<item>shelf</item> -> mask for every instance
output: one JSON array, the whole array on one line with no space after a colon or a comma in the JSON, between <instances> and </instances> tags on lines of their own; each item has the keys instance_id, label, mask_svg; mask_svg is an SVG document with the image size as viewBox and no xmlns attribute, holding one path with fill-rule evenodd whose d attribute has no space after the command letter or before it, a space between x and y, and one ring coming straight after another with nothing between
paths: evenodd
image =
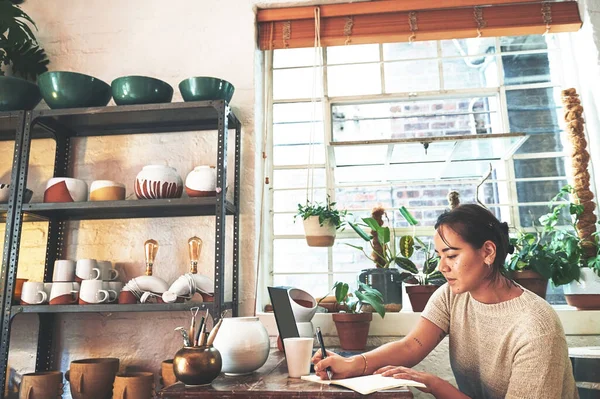
<instances>
[{"instance_id":1,"label":"shelf","mask_svg":"<svg viewBox=\"0 0 600 399\"><path fill-rule=\"evenodd\" d=\"M108 304L86 305L33 305L21 306L19 305L11 307L11 318L19 314L32 313L105 313L128 312L145 312L178 311L187 311L192 307L198 306L202 310L208 309L212 310L213 306L213 302L186 302L188 303L160 304ZM232 309L232 304L230 301L223 303L223 309Z\"/></svg>"},{"instance_id":2,"label":"shelf","mask_svg":"<svg viewBox=\"0 0 600 399\"><path fill-rule=\"evenodd\" d=\"M169 199L135 200L84 202L52 203L45 203L23 204L23 211L27 220L45 220L52 217L64 220L120 219L137 218L162 217L197 216L216 215L216 197L207 198L187 198ZM226 210L228 215L235 214L236 209L234 205L226 201Z\"/></svg>"},{"instance_id":3,"label":"shelf","mask_svg":"<svg viewBox=\"0 0 600 399\"><path fill-rule=\"evenodd\" d=\"M15 140L16 136L17 126L19 122L19 119L22 115L22 111L13 111L9 112L0 112L0 141Z\"/></svg>"},{"instance_id":4,"label":"shelf","mask_svg":"<svg viewBox=\"0 0 600 399\"><path fill-rule=\"evenodd\" d=\"M49 131L57 131L63 127L67 129L66 133L72 137L119 135L143 133L164 133L188 131L217 130L218 125L219 109L229 106L224 100L218 101L206 101L139 105L49 110L40 110L33 113L34 124L45 128ZM228 128L234 128L239 122L231 111L228 116ZM34 129L34 137L39 136L35 132L39 129Z\"/></svg>"}]
</instances>

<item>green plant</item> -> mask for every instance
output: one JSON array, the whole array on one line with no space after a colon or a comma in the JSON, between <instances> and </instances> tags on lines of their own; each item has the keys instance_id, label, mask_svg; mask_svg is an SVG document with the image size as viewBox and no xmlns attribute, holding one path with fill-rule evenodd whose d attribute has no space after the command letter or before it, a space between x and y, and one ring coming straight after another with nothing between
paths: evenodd
<instances>
[{"instance_id":1,"label":"green plant","mask_svg":"<svg viewBox=\"0 0 600 399\"><path fill-rule=\"evenodd\" d=\"M505 264L506 271L515 272L520 271L531 270L536 272L546 279L551 279L553 275L553 271L561 261L554 251L547 245L547 239L537 231L532 233L520 231L516 238L510 238L510 242L516 250Z\"/></svg>"},{"instance_id":2,"label":"green plant","mask_svg":"<svg viewBox=\"0 0 600 399\"><path fill-rule=\"evenodd\" d=\"M45 52L39 45L35 36L28 23L37 29L34 22L19 6L8 0L0 0L0 76L5 76L1 66L11 66L14 75L33 80L40 74L47 71L48 60Z\"/></svg>"},{"instance_id":3,"label":"green plant","mask_svg":"<svg viewBox=\"0 0 600 399\"><path fill-rule=\"evenodd\" d=\"M347 306L348 310L348 313L359 313L363 304L369 305L383 318L385 315L385 308L383 302L383 295L377 290L359 281L359 289L354 291L353 295L349 295L349 285L346 283L337 281L333 286L332 291L335 290L335 294L336 302L342 306Z\"/></svg>"},{"instance_id":4,"label":"green plant","mask_svg":"<svg viewBox=\"0 0 600 399\"><path fill-rule=\"evenodd\" d=\"M318 216L320 226L323 226L328 221L338 229L342 226L343 220L347 213L345 210L339 210L335 209L336 202L330 202L330 198L328 195L325 205L317 202L311 203L307 200L306 204L298 204L298 211L294 218L300 216L303 220L307 220L310 216Z\"/></svg>"}]
</instances>

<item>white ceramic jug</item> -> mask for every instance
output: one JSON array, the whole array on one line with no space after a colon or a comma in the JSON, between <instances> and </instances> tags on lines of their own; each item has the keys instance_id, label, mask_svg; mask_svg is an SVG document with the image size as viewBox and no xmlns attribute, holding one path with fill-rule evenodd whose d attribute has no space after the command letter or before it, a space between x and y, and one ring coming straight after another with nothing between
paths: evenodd
<instances>
[{"instance_id":1,"label":"white ceramic jug","mask_svg":"<svg viewBox=\"0 0 600 399\"><path fill-rule=\"evenodd\" d=\"M218 349L221 354L222 362L222 371L227 375L241 375L248 374L262 367L268 358L270 347L269 337L266 329L257 317L237 317L233 318L224 318L213 345Z\"/></svg>"}]
</instances>

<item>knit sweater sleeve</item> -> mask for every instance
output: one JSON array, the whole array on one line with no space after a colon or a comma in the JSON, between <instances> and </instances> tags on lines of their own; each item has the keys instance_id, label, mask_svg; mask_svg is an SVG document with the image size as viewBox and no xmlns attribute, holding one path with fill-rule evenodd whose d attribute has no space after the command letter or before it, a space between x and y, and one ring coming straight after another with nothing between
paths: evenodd
<instances>
[{"instance_id":1,"label":"knit sweater sleeve","mask_svg":"<svg viewBox=\"0 0 600 399\"><path fill-rule=\"evenodd\" d=\"M505 399L535 399L539 398L550 399L567 399L578 398L577 391L573 389L571 368L566 364L569 359L567 354L568 350L564 337L556 334L545 334L531 339L517 350L512 363L510 381Z\"/></svg>"},{"instance_id":2,"label":"knit sweater sleeve","mask_svg":"<svg viewBox=\"0 0 600 399\"><path fill-rule=\"evenodd\" d=\"M446 333L449 333L450 325L450 315L451 311L450 308L451 304L450 289L447 283L440 287L433 293L421 315L423 317L432 322Z\"/></svg>"}]
</instances>

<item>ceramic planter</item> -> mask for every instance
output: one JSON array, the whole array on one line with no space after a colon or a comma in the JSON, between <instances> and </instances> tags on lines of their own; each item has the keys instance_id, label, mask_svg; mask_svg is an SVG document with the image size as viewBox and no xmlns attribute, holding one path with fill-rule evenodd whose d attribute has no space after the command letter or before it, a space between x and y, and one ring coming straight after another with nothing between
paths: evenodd
<instances>
[{"instance_id":1,"label":"ceramic planter","mask_svg":"<svg viewBox=\"0 0 600 399\"><path fill-rule=\"evenodd\" d=\"M548 283L548 280L544 278L538 273L532 270L525 270L523 271L519 271L513 272L511 276L514 281L523 287L533 292L545 300Z\"/></svg>"},{"instance_id":2,"label":"ceramic planter","mask_svg":"<svg viewBox=\"0 0 600 399\"><path fill-rule=\"evenodd\" d=\"M194 167L194 170L187 175L185 182L185 189L189 197L201 197L216 196L216 168L205 165Z\"/></svg>"},{"instance_id":3,"label":"ceramic planter","mask_svg":"<svg viewBox=\"0 0 600 399\"><path fill-rule=\"evenodd\" d=\"M590 268L585 267L580 269L581 274L579 281L574 281L563 286L565 297L568 304L577 308L580 310L600 310L600 277Z\"/></svg>"},{"instance_id":4,"label":"ceramic planter","mask_svg":"<svg viewBox=\"0 0 600 399\"><path fill-rule=\"evenodd\" d=\"M251 373L263 366L267 359L269 354L270 343L267 331L257 317L237 317L233 318L224 318L221 326L214 342L214 346L218 349L221 354L223 364L222 371L228 375L242 375Z\"/></svg>"},{"instance_id":5,"label":"ceramic planter","mask_svg":"<svg viewBox=\"0 0 600 399\"><path fill-rule=\"evenodd\" d=\"M321 227L318 216L311 216L304 220L303 220L305 235L308 246L313 247L330 247L334 245L336 234L336 226L328 220Z\"/></svg>"},{"instance_id":6,"label":"ceramic planter","mask_svg":"<svg viewBox=\"0 0 600 399\"><path fill-rule=\"evenodd\" d=\"M90 201L110 201L123 200L125 199L126 191L124 184L108 180L97 180L93 181L90 187Z\"/></svg>"},{"instance_id":7,"label":"ceramic planter","mask_svg":"<svg viewBox=\"0 0 600 399\"><path fill-rule=\"evenodd\" d=\"M365 349L367 343L367 339L372 318L372 313L335 313L331 315L335 324L339 339L341 348L345 350L361 351Z\"/></svg>"},{"instance_id":8,"label":"ceramic planter","mask_svg":"<svg viewBox=\"0 0 600 399\"><path fill-rule=\"evenodd\" d=\"M406 291L409 297L414 312L422 312L431 296L440 286L434 285L406 285Z\"/></svg>"},{"instance_id":9,"label":"ceramic planter","mask_svg":"<svg viewBox=\"0 0 600 399\"><path fill-rule=\"evenodd\" d=\"M70 383L71 395L73 399L89 399L110 398L112 394L114 380L119 368L119 359L115 358L92 358L72 361L65 377Z\"/></svg>"},{"instance_id":10,"label":"ceramic planter","mask_svg":"<svg viewBox=\"0 0 600 399\"><path fill-rule=\"evenodd\" d=\"M82 180L71 178L60 177L50 178L45 189L43 202L47 203L66 202L83 202L87 200L87 184Z\"/></svg>"},{"instance_id":11,"label":"ceramic planter","mask_svg":"<svg viewBox=\"0 0 600 399\"><path fill-rule=\"evenodd\" d=\"M134 188L135 193L138 199L180 198L183 191L183 185L182 180L175 169L171 167L162 165L149 165L144 167L136 177Z\"/></svg>"}]
</instances>

